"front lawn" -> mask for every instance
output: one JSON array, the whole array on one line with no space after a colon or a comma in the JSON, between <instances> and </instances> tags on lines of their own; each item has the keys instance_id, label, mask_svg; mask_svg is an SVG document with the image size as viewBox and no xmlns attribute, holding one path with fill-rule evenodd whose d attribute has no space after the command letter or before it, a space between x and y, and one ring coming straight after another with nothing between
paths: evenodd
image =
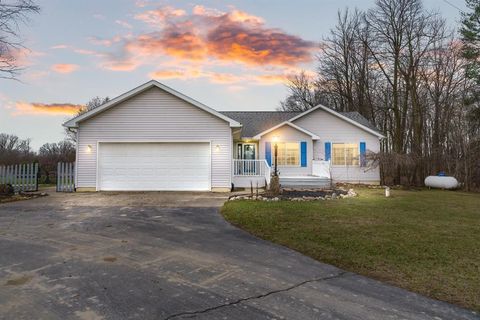
<instances>
[{"instance_id":1,"label":"front lawn","mask_svg":"<svg viewBox=\"0 0 480 320\"><path fill-rule=\"evenodd\" d=\"M228 221L260 237L289 247L323 262L330 263L343 269L368 276L435 298L480 311L480 194L434 190L410 191L392 190L392 197L384 198L382 189L356 189L360 197L327 201L299 202L284 201L274 202L252 201L229 201L222 207L222 213Z\"/></svg>"}]
</instances>

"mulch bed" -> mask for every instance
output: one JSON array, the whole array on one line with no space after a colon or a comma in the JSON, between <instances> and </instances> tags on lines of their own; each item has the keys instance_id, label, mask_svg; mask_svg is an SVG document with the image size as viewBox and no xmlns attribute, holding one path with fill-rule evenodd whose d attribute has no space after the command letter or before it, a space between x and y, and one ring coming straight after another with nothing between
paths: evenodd
<instances>
[{"instance_id":1,"label":"mulch bed","mask_svg":"<svg viewBox=\"0 0 480 320\"><path fill-rule=\"evenodd\" d=\"M279 197L285 199L297 198L308 197L319 197L332 196L332 194L336 194L338 196L341 194L347 194L347 190L336 189L334 190L283 190L280 195Z\"/></svg>"},{"instance_id":2,"label":"mulch bed","mask_svg":"<svg viewBox=\"0 0 480 320\"><path fill-rule=\"evenodd\" d=\"M259 193L257 198L256 194L250 195L252 194L235 195L231 196L229 200L252 200L275 201L283 200L298 201L326 200L333 199L351 197L357 196L353 189L349 189L349 191L342 189L282 189L279 195L276 195L268 191L261 193Z\"/></svg>"}]
</instances>

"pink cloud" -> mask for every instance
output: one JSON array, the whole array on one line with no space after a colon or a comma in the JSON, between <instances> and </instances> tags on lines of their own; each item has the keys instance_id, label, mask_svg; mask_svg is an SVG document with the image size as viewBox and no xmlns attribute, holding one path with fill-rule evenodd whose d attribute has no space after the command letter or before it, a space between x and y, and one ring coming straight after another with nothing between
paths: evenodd
<instances>
[{"instance_id":1,"label":"pink cloud","mask_svg":"<svg viewBox=\"0 0 480 320\"><path fill-rule=\"evenodd\" d=\"M60 64L56 64L52 65L51 69L56 72L66 74L71 73L79 69L79 66L75 64L66 64L62 63Z\"/></svg>"},{"instance_id":2,"label":"pink cloud","mask_svg":"<svg viewBox=\"0 0 480 320\"><path fill-rule=\"evenodd\" d=\"M136 69L139 65L139 62L132 59L119 59L112 57L111 57L105 61L101 66L103 68L112 71L132 71Z\"/></svg>"},{"instance_id":3,"label":"pink cloud","mask_svg":"<svg viewBox=\"0 0 480 320\"><path fill-rule=\"evenodd\" d=\"M125 21L121 20L115 20L115 23L123 27L128 29L132 29L133 28L132 25Z\"/></svg>"},{"instance_id":4,"label":"pink cloud","mask_svg":"<svg viewBox=\"0 0 480 320\"><path fill-rule=\"evenodd\" d=\"M70 46L65 44L57 44L59 45L52 46L51 49L66 49L70 48Z\"/></svg>"},{"instance_id":5,"label":"pink cloud","mask_svg":"<svg viewBox=\"0 0 480 320\"><path fill-rule=\"evenodd\" d=\"M274 74L252 75L245 74L239 75L231 73L227 73L208 71L204 71L198 68L186 67L188 68L172 69L164 69L149 73L150 78L162 80L167 79L174 79L185 80L201 78L207 79L213 83L222 84L229 84L233 87L248 83L248 84L271 85L286 83L288 78L287 74Z\"/></svg>"},{"instance_id":6,"label":"pink cloud","mask_svg":"<svg viewBox=\"0 0 480 320\"><path fill-rule=\"evenodd\" d=\"M118 35L110 39L90 38L90 42L96 45L111 48L109 53L99 53L95 51L76 49L77 53L95 55L102 58L100 67L107 70L129 72L146 65L155 67L154 71L149 73L150 78L161 79L204 79L214 83L227 85L232 91L241 90L249 85L276 85L284 83L290 73L313 61L315 55L321 48L319 43L306 40L277 28L266 27L265 18L233 8L223 11L195 4L190 12L170 6L153 9L147 9L135 15L135 19L153 27L153 31L137 34L130 33L123 35ZM218 72L219 67L228 68L228 72ZM140 2L146 5L152 7L152 3Z\"/></svg>"},{"instance_id":7,"label":"pink cloud","mask_svg":"<svg viewBox=\"0 0 480 320\"><path fill-rule=\"evenodd\" d=\"M67 103L61 104L57 103L53 104L35 103L17 102L14 109L12 113L13 116L28 115L68 115L70 116L76 114L78 110L85 106Z\"/></svg>"},{"instance_id":8,"label":"pink cloud","mask_svg":"<svg viewBox=\"0 0 480 320\"><path fill-rule=\"evenodd\" d=\"M29 66L33 64L37 58L45 55L45 53L38 51L31 50L26 48L20 48L22 47L18 48L15 48L11 50L4 53L6 58L9 59L13 59L20 66Z\"/></svg>"},{"instance_id":9,"label":"pink cloud","mask_svg":"<svg viewBox=\"0 0 480 320\"><path fill-rule=\"evenodd\" d=\"M217 17L222 15L226 13L225 12L212 8L207 8L201 5L195 5L193 9L193 13L194 15L207 16L212 16Z\"/></svg>"},{"instance_id":10,"label":"pink cloud","mask_svg":"<svg viewBox=\"0 0 480 320\"><path fill-rule=\"evenodd\" d=\"M96 52L91 50L83 49L74 49L74 52L85 55L92 55L96 54Z\"/></svg>"},{"instance_id":11,"label":"pink cloud","mask_svg":"<svg viewBox=\"0 0 480 320\"><path fill-rule=\"evenodd\" d=\"M227 12L206 8L202 6L194 6L192 14L188 14L183 10L168 6L161 8L147 11L136 15L136 19L157 27L162 28L158 31L142 34L123 39L122 49L121 54L115 56L128 60L138 60L137 66L143 64L151 58L167 57L184 60L214 60L232 63L239 63L249 66L289 66L312 62L313 55L319 48L318 44L287 33L279 29L267 28L263 18L238 10ZM106 46L111 46L113 42L122 42L115 39L101 43Z\"/></svg>"},{"instance_id":12,"label":"pink cloud","mask_svg":"<svg viewBox=\"0 0 480 320\"><path fill-rule=\"evenodd\" d=\"M176 9L170 6L165 7L154 10L149 10L145 12L135 15L135 19L139 20L151 25L156 26L162 26L166 22L172 19L179 17L185 16L186 12L181 9Z\"/></svg>"}]
</instances>

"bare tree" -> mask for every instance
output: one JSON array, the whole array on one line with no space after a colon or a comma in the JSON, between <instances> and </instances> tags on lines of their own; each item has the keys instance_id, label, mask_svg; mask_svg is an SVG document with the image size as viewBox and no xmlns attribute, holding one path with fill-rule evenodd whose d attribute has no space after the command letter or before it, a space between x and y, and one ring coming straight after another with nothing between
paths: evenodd
<instances>
[{"instance_id":1,"label":"bare tree","mask_svg":"<svg viewBox=\"0 0 480 320\"><path fill-rule=\"evenodd\" d=\"M468 115L468 119L470 127L470 131L480 138L480 87L478 86L480 83L480 0L466 0L468 11L463 13L463 17L461 29L462 50L463 56L467 62L465 68L466 73L469 78L476 81L477 85L468 97L468 103L470 107Z\"/></svg>"},{"instance_id":2,"label":"bare tree","mask_svg":"<svg viewBox=\"0 0 480 320\"><path fill-rule=\"evenodd\" d=\"M21 67L18 61L18 50L24 48L21 42L19 30L20 24L27 22L29 14L38 13L40 9L32 0L0 1L0 78L10 79L14 79Z\"/></svg>"},{"instance_id":3,"label":"bare tree","mask_svg":"<svg viewBox=\"0 0 480 320\"><path fill-rule=\"evenodd\" d=\"M40 164L40 168L44 175L45 179L44 183L51 183L50 176L51 178L52 173L56 172L57 164L59 162L71 162L75 161L75 145L71 141L65 140L57 143L47 143L41 146L38 153L38 157Z\"/></svg>"},{"instance_id":4,"label":"bare tree","mask_svg":"<svg viewBox=\"0 0 480 320\"><path fill-rule=\"evenodd\" d=\"M463 45L462 53L468 62L466 68L467 75L473 79L480 83L480 0L466 0L466 4L469 11L463 13L463 17L461 29L461 33Z\"/></svg>"},{"instance_id":5,"label":"bare tree","mask_svg":"<svg viewBox=\"0 0 480 320\"><path fill-rule=\"evenodd\" d=\"M29 161L34 158L34 154L30 146L30 139L22 139L15 135L11 134L0 133L0 165L4 165L17 164L25 161Z\"/></svg>"},{"instance_id":6,"label":"bare tree","mask_svg":"<svg viewBox=\"0 0 480 320\"><path fill-rule=\"evenodd\" d=\"M329 104L329 99L325 90L319 84L318 80L315 80L304 71L303 71L298 74L291 76L288 79L287 87L289 91L289 95L285 100L280 102L280 106L277 110L286 111L291 111L302 112L310 109L320 104L327 105Z\"/></svg>"},{"instance_id":7,"label":"bare tree","mask_svg":"<svg viewBox=\"0 0 480 320\"><path fill-rule=\"evenodd\" d=\"M472 77L472 65L479 62L465 59L465 41L470 39L468 50L477 49L479 36L475 33L480 7L480 0L469 0L470 8L476 8L465 25L470 28L462 46L439 14L425 10L421 0L376 0L374 7L367 11L349 10L339 13L337 23L325 40L323 49L318 56L317 80L313 81L300 74L289 83L290 93L282 104L284 110L303 110L310 107L313 96L320 97L332 108L338 111L358 111L386 134L381 146L381 153L376 156L376 163L380 165L383 182L421 185L426 175L445 171L459 178L467 188L480 188L480 109L479 104L480 93L476 77Z\"/></svg>"},{"instance_id":8,"label":"bare tree","mask_svg":"<svg viewBox=\"0 0 480 320\"><path fill-rule=\"evenodd\" d=\"M110 100L110 99L111 98L107 97L102 98L97 96L88 101L87 103L84 107L80 108L76 115L73 117L77 117L83 114L104 104ZM76 131L72 131L68 128L65 128L65 134L67 139L71 141L76 142Z\"/></svg>"}]
</instances>

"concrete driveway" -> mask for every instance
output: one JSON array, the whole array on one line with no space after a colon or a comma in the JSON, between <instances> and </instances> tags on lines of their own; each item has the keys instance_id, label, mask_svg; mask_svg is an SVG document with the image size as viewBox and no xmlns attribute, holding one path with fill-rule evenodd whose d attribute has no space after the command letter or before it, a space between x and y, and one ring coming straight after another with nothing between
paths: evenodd
<instances>
[{"instance_id":1,"label":"concrete driveway","mask_svg":"<svg viewBox=\"0 0 480 320\"><path fill-rule=\"evenodd\" d=\"M185 318L216 319L479 319L478 315L466 310L427 298L317 262L294 251L258 239L228 224L217 212L225 198L222 194L196 193L120 193L54 194L47 197L33 200L0 205L0 319L180 319Z\"/></svg>"}]
</instances>

